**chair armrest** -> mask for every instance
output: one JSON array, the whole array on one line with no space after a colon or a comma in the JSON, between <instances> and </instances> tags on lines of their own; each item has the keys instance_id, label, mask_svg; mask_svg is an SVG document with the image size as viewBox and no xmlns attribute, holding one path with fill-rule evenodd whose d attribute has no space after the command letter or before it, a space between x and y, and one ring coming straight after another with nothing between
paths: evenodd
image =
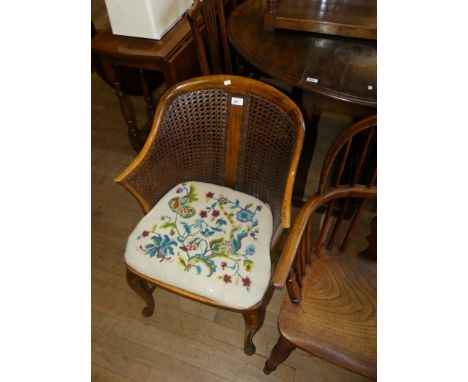
<instances>
[{"instance_id":1,"label":"chair armrest","mask_svg":"<svg viewBox=\"0 0 468 382\"><path fill-rule=\"evenodd\" d=\"M319 194L316 194L310 198L301 210L294 223L290 231L282 252L272 277L271 283L274 287L279 289L284 287L288 277L289 271L292 265L298 249L301 239L310 216L322 203L323 199Z\"/></svg>"},{"instance_id":2,"label":"chair armrest","mask_svg":"<svg viewBox=\"0 0 468 382\"><path fill-rule=\"evenodd\" d=\"M356 185L352 187L342 186L332 189L321 195L318 193L314 194L305 204L302 208L291 229L276 267L273 273L271 281L272 286L279 289L284 287L288 277L289 271L292 265L296 255L307 224L312 213L319 207L335 199L340 198L352 197L375 198L377 194L376 187L369 187L361 185Z\"/></svg>"}]
</instances>

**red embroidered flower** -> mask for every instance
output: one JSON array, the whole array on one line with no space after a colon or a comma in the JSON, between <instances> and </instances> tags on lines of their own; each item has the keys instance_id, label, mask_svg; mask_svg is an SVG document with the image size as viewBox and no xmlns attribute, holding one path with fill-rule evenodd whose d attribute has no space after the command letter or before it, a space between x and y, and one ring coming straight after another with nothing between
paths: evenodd
<instances>
[{"instance_id":1,"label":"red embroidered flower","mask_svg":"<svg viewBox=\"0 0 468 382\"><path fill-rule=\"evenodd\" d=\"M249 277L244 277L246 278L242 278L243 286L250 287L251 283L251 279L250 281Z\"/></svg>"},{"instance_id":2,"label":"red embroidered flower","mask_svg":"<svg viewBox=\"0 0 468 382\"><path fill-rule=\"evenodd\" d=\"M141 235L143 237L147 237L149 235L149 231L145 230L144 230Z\"/></svg>"},{"instance_id":3,"label":"red embroidered flower","mask_svg":"<svg viewBox=\"0 0 468 382\"><path fill-rule=\"evenodd\" d=\"M208 192L206 195L207 198L212 198L214 195L214 193L212 192Z\"/></svg>"},{"instance_id":4,"label":"red embroidered flower","mask_svg":"<svg viewBox=\"0 0 468 382\"><path fill-rule=\"evenodd\" d=\"M217 210L215 208L212 212L212 216L214 217L218 217L220 214L221 213Z\"/></svg>"},{"instance_id":5,"label":"red embroidered flower","mask_svg":"<svg viewBox=\"0 0 468 382\"><path fill-rule=\"evenodd\" d=\"M176 191L176 193L180 193L184 190L182 188L178 188Z\"/></svg>"},{"instance_id":6,"label":"red embroidered flower","mask_svg":"<svg viewBox=\"0 0 468 382\"><path fill-rule=\"evenodd\" d=\"M224 270L227 265L227 263L223 261L221 264L222 270Z\"/></svg>"},{"instance_id":7,"label":"red embroidered flower","mask_svg":"<svg viewBox=\"0 0 468 382\"><path fill-rule=\"evenodd\" d=\"M231 276L226 274L225 274L223 278L223 280L225 283L229 283L233 282L231 280Z\"/></svg>"},{"instance_id":8,"label":"red embroidered flower","mask_svg":"<svg viewBox=\"0 0 468 382\"><path fill-rule=\"evenodd\" d=\"M179 248L186 252L188 251L188 249L185 245L180 247Z\"/></svg>"},{"instance_id":9,"label":"red embroidered flower","mask_svg":"<svg viewBox=\"0 0 468 382\"><path fill-rule=\"evenodd\" d=\"M201 211L199 215L200 215L201 218L206 218L207 216L207 212L205 211Z\"/></svg>"},{"instance_id":10,"label":"red embroidered flower","mask_svg":"<svg viewBox=\"0 0 468 382\"><path fill-rule=\"evenodd\" d=\"M261 211L262 210L262 206L258 205L257 208L258 211Z\"/></svg>"}]
</instances>

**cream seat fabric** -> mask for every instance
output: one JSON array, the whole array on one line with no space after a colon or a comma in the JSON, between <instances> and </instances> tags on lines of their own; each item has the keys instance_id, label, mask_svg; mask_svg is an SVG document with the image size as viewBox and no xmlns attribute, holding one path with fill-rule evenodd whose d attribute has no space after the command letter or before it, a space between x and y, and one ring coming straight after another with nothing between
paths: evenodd
<instances>
[{"instance_id":1,"label":"cream seat fabric","mask_svg":"<svg viewBox=\"0 0 468 382\"><path fill-rule=\"evenodd\" d=\"M138 224L128 239L125 255L125 262L132 268L146 276L209 298L221 304L236 308L249 308L261 300L269 284L271 272L270 249L273 223L271 210L268 206L255 197L221 186L200 182L190 181L176 186L167 193Z\"/></svg>"}]
</instances>

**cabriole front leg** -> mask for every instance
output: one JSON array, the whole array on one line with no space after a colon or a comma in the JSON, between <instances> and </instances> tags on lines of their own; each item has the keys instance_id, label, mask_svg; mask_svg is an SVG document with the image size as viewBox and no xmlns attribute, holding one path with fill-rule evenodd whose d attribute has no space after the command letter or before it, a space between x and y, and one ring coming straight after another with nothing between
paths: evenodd
<instances>
[{"instance_id":1,"label":"cabriole front leg","mask_svg":"<svg viewBox=\"0 0 468 382\"><path fill-rule=\"evenodd\" d=\"M142 313L143 317L148 317L152 315L154 311L154 301L152 293L155 288L154 286L150 287L148 283L144 280L127 269L126 279L128 284L143 300L147 306L143 308Z\"/></svg>"},{"instance_id":2,"label":"cabriole front leg","mask_svg":"<svg viewBox=\"0 0 468 382\"><path fill-rule=\"evenodd\" d=\"M265 318L266 308L263 304L259 309L243 313L245 324L244 347L244 353L250 356L251 355L255 354L256 348L253 342L253 337L255 334L261 327Z\"/></svg>"}]
</instances>

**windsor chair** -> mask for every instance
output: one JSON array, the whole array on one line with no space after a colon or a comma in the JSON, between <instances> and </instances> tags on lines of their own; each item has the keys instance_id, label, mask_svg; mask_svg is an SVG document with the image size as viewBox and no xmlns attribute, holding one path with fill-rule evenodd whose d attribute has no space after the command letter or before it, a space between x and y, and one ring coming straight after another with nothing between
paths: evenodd
<instances>
[{"instance_id":1,"label":"windsor chair","mask_svg":"<svg viewBox=\"0 0 468 382\"><path fill-rule=\"evenodd\" d=\"M289 227L292 189L304 135L304 120L298 108L288 97L268 85L249 78L223 75L194 78L175 85L163 95L157 109L153 126L143 149L131 164L115 180L133 194L142 207L145 215L130 235L125 252L128 285L147 303L142 315L151 316L154 310L153 291L157 286L199 302L243 314L245 322L244 353L254 355L255 349L252 339L263 323L266 307L273 291L270 284L275 230Z\"/></svg>"},{"instance_id":2,"label":"windsor chair","mask_svg":"<svg viewBox=\"0 0 468 382\"><path fill-rule=\"evenodd\" d=\"M281 308L278 321L279 339L265 365L264 372L269 375L278 365L285 360L294 349L298 348L367 377L376 378L376 255L375 226L373 225L369 248L360 257L356 226L364 209L365 202L377 198L376 179L376 163L369 166L374 169L364 184L358 184L368 159L374 157L369 155L376 130L376 117L370 117L354 125L343 133L330 148L324 163L318 192L308 200L300 212L291 230L272 278L272 285L276 288L287 286L287 292ZM363 134L364 138L353 174L348 178L349 184L341 184L342 175L348 161L351 145ZM356 206L348 220L344 219L351 204Z\"/></svg>"}]
</instances>

